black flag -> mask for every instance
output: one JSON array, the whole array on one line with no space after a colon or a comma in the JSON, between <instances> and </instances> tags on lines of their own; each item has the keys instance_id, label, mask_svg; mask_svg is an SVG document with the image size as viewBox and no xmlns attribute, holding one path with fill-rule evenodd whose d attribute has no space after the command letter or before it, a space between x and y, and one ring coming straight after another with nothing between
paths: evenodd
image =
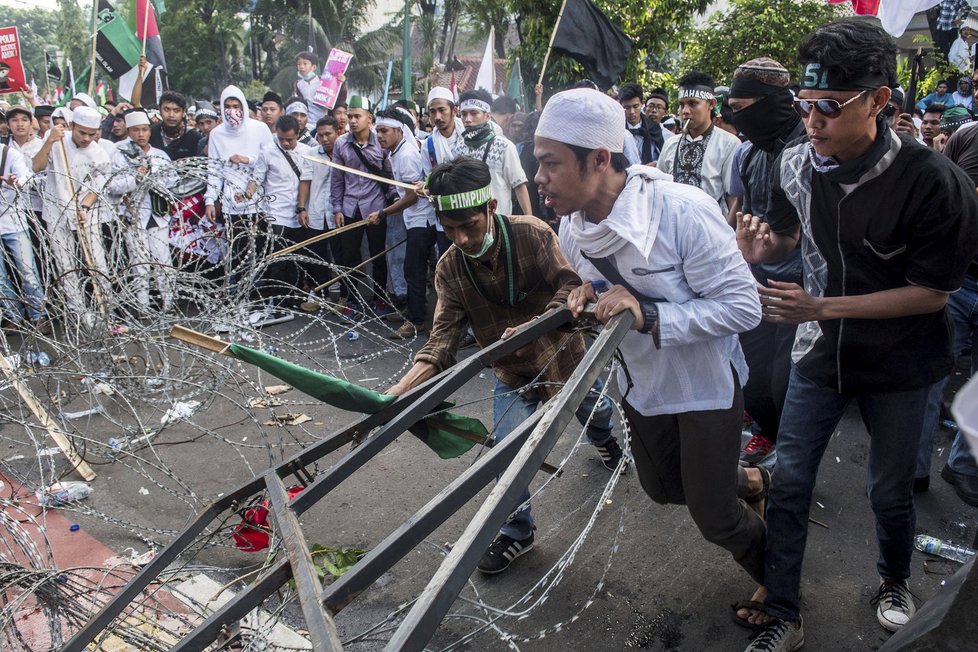
<instances>
[{"instance_id":1,"label":"black flag","mask_svg":"<svg viewBox=\"0 0 978 652\"><path fill-rule=\"evenodd\" d=\"M47 69L47 76L51 81L58 82L62 79L62 72L55 61L52 60L50 53L45 52L45 62Z\"/></svg>"},{"instance_id":2,"label":"black flag","mask_svg":"<svg viewBox=\"0 0 978 652\"><path fill-rule=\"evenodd\" d=\"M555 35L553 48L572 57L585 67L591 79L602 89L608 89L615 83L623 70L632 49L631 41L625 33L608 19L590 0L566 0L566 4Z\"/></svg>"}]
</instances>

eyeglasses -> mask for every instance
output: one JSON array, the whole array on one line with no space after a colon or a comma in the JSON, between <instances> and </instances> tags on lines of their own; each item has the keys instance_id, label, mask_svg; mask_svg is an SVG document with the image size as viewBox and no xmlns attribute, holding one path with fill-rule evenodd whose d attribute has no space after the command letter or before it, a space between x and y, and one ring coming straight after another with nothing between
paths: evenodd
<instances>
[{"instance_id":1,"label":"eyeglasses","mask_svg":"<svg viewBox=\"0 0 978 652\"><path fill-rule=\"evenodd\" d=\"M793 99L793 105L798 115L804 118L809 118L814 108L827 118L833 119L837 117L841 114L844 107L854 102L863 96L869 90L863 90L859 94L848 100L841 103L837 100L828 98L814 100L798 99Z\"/></svg>"}]
</instances>

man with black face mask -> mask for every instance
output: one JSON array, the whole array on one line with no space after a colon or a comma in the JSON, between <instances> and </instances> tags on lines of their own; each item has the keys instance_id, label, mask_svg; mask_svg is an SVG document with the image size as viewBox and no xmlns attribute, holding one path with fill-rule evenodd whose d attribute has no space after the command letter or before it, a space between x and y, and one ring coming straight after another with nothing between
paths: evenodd
<instances>
[{"instance_id":1,"label":"man with black face mask","mask_svg":"<svg viewBox=\"0 0 978 652\"><path fill-rule=\"evenodd\" d=\"M732 123L748 140L735 152L731 186L742 185L742 203L728 216L733 227L738 215L751 214L765 220L768 212L772 186L777 169L775 162L788 142L806 140L804 124L792 106L793 97L789 89L790 72L777 61L764 57L745 62L735 69L728 96ZM740 334L739 339L751 374L744 388L744 409L753 420L753 435L741 454L742 464L767 466L773 453L781 414L787 389L796 325L762 321L756 328ZM768 279L801 284L801 255L797 246L783 262L749 265L758 284L767 285ZM749 603L738 603L736 617L746 625L752 610ZM752 600L763 600L763 593L758 592Z\"/></svg>"},{"instance_id":2,"label":"man with black face mask","mask_svg":"<svg viewBox=\"0 0 978 652\"><path fill-rule=\"evenodd\" d=\"M741 211L764 219L767 214L776 159L788 142L805 138L804 125L792 106L793 97L789 89L790 74L782 64L770 58L756 58L741 64L736 70L730 87L728 103L732 111L731 119L736 128L748 139L735 154L732 174L737 176L744 189ZM790 354L797 327L793 324L777 324L763 321L758 327L740 335L740 341L752 373L744 390L745 410L754 419L754 435L745 447L741 460L748 464L758 464L773 452L790 369ZM796 248L785 260L775 263L750 265L758 284L767 285L770 279L801 284L801 252Z\"/></svg>"}]
</instances>

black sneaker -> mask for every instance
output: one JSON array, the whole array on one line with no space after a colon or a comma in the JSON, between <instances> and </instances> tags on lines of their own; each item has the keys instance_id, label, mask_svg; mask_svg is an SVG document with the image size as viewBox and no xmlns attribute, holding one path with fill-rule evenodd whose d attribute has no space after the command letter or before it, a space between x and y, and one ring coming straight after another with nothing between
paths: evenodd
<instances>
[{"instance_id":1,"label":"black sneaker","mask_svg":"<svg viewBox=\"0 0 978 652\"><path fill-rule=\"evenodd\" d=\"M478 564L478 570L485 574L497 574L505 571L516 558L530 551L533 547L534 537L532 533L529 537L522 540L517 540L503 534L499 534L490 546Z\"/></svg>"},{"instance_id":2,"label":"black sneaker","mask_svg":"<svg viewBox=\"0 0 978 652\"><path fill-rule=\"evenodd\" d=\"M600 455L602 465L610 471L614 471L618 466L623 456L623 452L616 438L612 437L604 445L596 445L595 449Z\"/></svg>"}]
</instances>

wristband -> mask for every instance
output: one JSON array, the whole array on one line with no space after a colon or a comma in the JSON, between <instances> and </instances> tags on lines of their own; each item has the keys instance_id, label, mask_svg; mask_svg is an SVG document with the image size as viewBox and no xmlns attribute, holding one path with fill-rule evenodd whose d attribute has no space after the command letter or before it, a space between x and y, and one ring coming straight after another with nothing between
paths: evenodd
<instances>
[{"instance_id":1,"label":"wristband","mask_svg":"<svg viewBox=\"0 0 978 652\"><path fill-rule=\"evenodd\" d=\"M387 215L386 211L383 209L378 210L378 215L379 219L386 219Z\"/></svg>"},{"instance_id":2,"label":"wristband","mask_svg":"<svg viewBox=\"0 0 978 652\"><path fill-rule=\"evenodd\" d=\"M296 214L300 214L301 213L306 212L306 208L301 206L300 206L296 208Z\"/></svg>"}]
</instances>

